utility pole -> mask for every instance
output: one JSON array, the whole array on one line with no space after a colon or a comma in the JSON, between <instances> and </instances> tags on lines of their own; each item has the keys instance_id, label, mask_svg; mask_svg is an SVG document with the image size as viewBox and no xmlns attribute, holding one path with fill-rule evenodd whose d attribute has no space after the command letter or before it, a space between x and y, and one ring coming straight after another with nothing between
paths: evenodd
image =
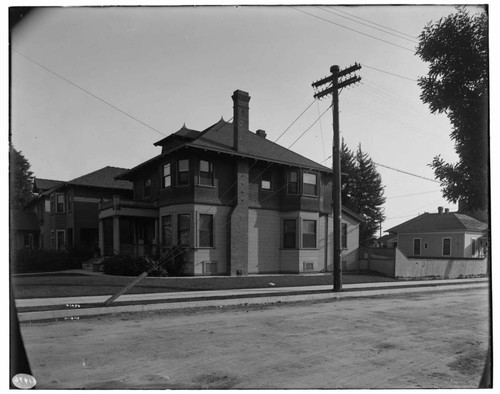
<instances>
[{"instance_id":1,"label":"utility pole","mask_svg":"<svg viewBox=\"0 0 500 394\"><path fill-rule=\"evenodd\" d=\"M341 168L340 153L341 149L340 145L339 118L339 89L346 87L361 80L359 76L353 76L347 79L340 80L343 77L361 68L361 65L357 63L341 71L337 64L330 68L331 75L311 84L315 90L328 83L329 87L314 94L314 98L321 98L332 93L333 134L332 155L333 187L332 195L333 197L333 218L334 222L333 247L333 265L333 292L342 292L342 274L341 257L342 253L341 236Z\"/></svg>"}]
</instances>

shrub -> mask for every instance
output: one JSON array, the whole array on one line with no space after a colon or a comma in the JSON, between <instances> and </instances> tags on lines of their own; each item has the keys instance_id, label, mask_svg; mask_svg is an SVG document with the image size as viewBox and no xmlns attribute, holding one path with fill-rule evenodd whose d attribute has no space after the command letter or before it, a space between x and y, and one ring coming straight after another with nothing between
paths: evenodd
<instances>
[{"instance_id":1,"label":"shrub","mask_svg":"<svg viewBox=\"0 0 500 394\"><path fill-rule=\"evenodd\" d=\"M165 268L168 273L168 276L183 276L185 272L185 268L188 260L188 256L190 248L179 246L170 248L167 252L162 258L163 262L161 266Z\"/></svg>"},{"instance_id":2,"label":"shrub","mask_svg":"<svg viewBox=\"0 0 500 394\"><path fill-rule=\"evenodd\" d=\"M81 269L81 263L85 260L82 253L72 253L72 251L64 251L40 249L36 250L28 249L21 249L14 252L12 268L14 273L25 273L40 272L57 271L73 269Z\"/></svg>"},{"instance_id":3,"label":"shrub","mask_svg":"<svg viewBox=\"0 0 500 394\"><path fill-rule=\"evenodd\" d=\"M130 276L138 276L144 272L148 272L148 276L167 276L166 270L162 268L153 268L155 263L155 262L142 257L138 257L127 255L115 255L108 258L103 261L103 265L104 273L109 275Z\"/></svg>"}]
</instances>

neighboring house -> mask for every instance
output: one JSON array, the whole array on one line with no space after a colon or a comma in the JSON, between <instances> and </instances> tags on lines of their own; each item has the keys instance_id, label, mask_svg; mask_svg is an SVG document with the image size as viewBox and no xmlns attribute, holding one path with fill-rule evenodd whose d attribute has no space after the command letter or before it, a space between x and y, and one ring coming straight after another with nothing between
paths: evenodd
<instances>
[{"instance_id":1,"label":"neighboring house","mask_svg":"<svg viewBox=\"0 0 500 394\"><path fill-rule=\"evenodd\" d=\"M101 204L99 217L100 247L105 255L124 253L140 255L156 255L176 246L185 246L190 248L186 273L190 275L270 273L290 273L331 271L333 230L332 209L332 175L330 169L266 139L266 133L260 129L254 133L249 130L249 94L238 90L233 93L234 114L232 123L222 120L200 132L184 127L154 144L162 148L161 154L120 175L118 179L130 181L134 186L134 200L115 199ZM357 259L360 217L344 209L342 232L345 259Z\"/></svg>"},{"instance_id":2,"label":"neighboring house","mask_svg":"<svg viewBox=\"0 0 500 394\"><path fill-rule=\"evenodd\" d=\"M375 242L375 247L386 248L393 248L397 246L397 235L395 234L388 234L378 238Z\"/></svg>"},{"instance_id":3,"label":"neighboring house","mask_svg":"<svg viewBox=\"0 0 500 394\"><path fill-rule=\"evenodd\" d=\"M26 207L26 212L14 212L13 228L15 232L15 248L23 247L53 249L62 250L69 246L76 245L89 249L98 249L98 207L101 200L112 200L113 196L120 195L126 198L132 197L132 185L129 181L115 180L116 176L127 170L109 166L67 182L36 178L33 185L36 196ZM29 223L29 233L25 230ZM22 237L23 243L19 243Z\"/></svg>"},{"instance_id":4,"label":"neighboring house","mask_svg":"<svg viewBox=\"0 0 500 394\"><path fill-rule=\"evenodd\" d=\"M451 258L477 258L484 257L484 249L483 236L487 228L487 224L465 214L452 212L439 206L437 213L425 213L386 231L397 236L397 247L408 257L428 257Z\"/></svg>"}]
</instances>

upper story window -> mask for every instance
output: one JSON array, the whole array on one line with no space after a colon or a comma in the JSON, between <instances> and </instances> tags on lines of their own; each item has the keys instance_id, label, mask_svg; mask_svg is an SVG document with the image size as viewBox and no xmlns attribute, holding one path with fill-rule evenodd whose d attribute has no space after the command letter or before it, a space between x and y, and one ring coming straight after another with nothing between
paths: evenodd
<instances>
[{"instance_id":1,"label":"upper story window","mask_svg":"<svg viewBox=\"0 0 500 394\"><path fill-rule=\"evenodd\" d=\"M177 184L180 185L188 185L189 183L189 160L187 159L183 159L178 161L177 176Z\"/></svg>"},{"instance_id":2,"label":"upper story window","mask_svg":"<svg viewBox=\"0 0 500 394\"><path fill-rule=\"evenodd\" d=\"M68 212L72 210L72 195L69 191L67 194L67 210Z\"/></svg>"},{"instance_id":3,"label":"upper story window","mask_svg":"<svg viewBox=\"0 0 500 394\"><path fill-rule=\"evenodd\" d=\"M52 201L52 197L50 200L46 199L44 204L45 212L51 212L52 204L53 206Z\"/></svg>"},{"instance_id":4,"label":"upper story window","mask_svg":"<svg viewBox=\"0 0 500 394\"><path fill-rule=\"evenodd\" d=\"M200 160L199 179L199 185L213 186L214 184L214 167L213 163L208 161L202 160Z\"/></svg>"},{"instance_id":5,"label":"upper story window","mask_svg":"<svg viewBox=\"0 0 500 394\"><path fill-rule=\"evenodd\" d=\"M163 165L162 185L163 189L171 186L171 164L169 163L167 163Z\"/></svg>"},{"instance_id":6,"label":"upper story window","mask_svg":"<svg viewBox=\"0 0 500 394\"><path fill-rule=\"evenodd\" d=\"M53 194L51 195L50 196L50 208L49 212L54 213L55 211L55 195Z\"/></svg>"},{"instance_id":7,"label":"upper story window","mask_svg":"<svg viewBox=\"0 0 500 394\"><path fill-rule=\"evenodd\" d=\"M57 213L61 213L65 212L65 208L64 210L65 204L65 198L64 194L56 194L56 211Z\"/></svg>"},{"instance_id":8,"label":"upper story window","mask_svg":"<svg viewBox=\"0 0 500 394\"><path fill-rule=\"evenodd\" d=\"M317 174L305 173L303 175L303 194L308 195L316 196L318 195L317 191Z\"/></svg>"},{"instance_id":9,"label":"upper story window","mask_svg":"<svg viewBox=\"0 0 500 394\"><path fill-rule=\"evenodd\" d=\"M151 182L152 184L151 178L146 178L144 182L143 196L146 198L151 196Z\"/></svg>"},{"instance_id":10,"label":"upper story window","mask_svg":"<svg viewBox=\"0 0 500 394\"><path fill-rule=\"evenodd\" d=\"M298 171L289 171L288 174L288 193L291 194L298 194L299 190L298 189L299 184L298 183Z\"/></svg>"},{"instance_id":11,"label":"upper story window","mask_svg":"<svg viewBox=\"0 0 500 394\"><path fill-rule=\"evenodd\" d=\"M442 252L443 256L451 256L451 238L443 238L443 248Z\"/></svg>"}]
</instances>

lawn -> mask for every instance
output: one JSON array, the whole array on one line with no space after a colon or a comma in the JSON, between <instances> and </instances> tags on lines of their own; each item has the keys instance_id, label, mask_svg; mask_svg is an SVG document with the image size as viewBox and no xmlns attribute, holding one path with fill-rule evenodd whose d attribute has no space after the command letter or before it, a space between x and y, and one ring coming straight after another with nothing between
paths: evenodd
<instances>
[{"instance_id":1,"label":"lawn","mask_svg":"<svg viewBox=\"0 0 500 394\"><path fill-rule=\"evenodd\" d=\"M145 278L127 293L143 294L147 293L207 290L235 289L248 288L289 287L319 285L328 285L333 283L331 274L320 274L311 276L293 275L266 275L239 277L189 277ZM82 296L109 295L113 294L131 282L135 277L128 277L101 275L92 275L63 273L57 274L39 274L16 276L12 278L13 288L16 299L61 297L72 296ZM343 284L383 282L395 281L394 279L376 275L343 274Z\"/></svg>"}]
</instances>

